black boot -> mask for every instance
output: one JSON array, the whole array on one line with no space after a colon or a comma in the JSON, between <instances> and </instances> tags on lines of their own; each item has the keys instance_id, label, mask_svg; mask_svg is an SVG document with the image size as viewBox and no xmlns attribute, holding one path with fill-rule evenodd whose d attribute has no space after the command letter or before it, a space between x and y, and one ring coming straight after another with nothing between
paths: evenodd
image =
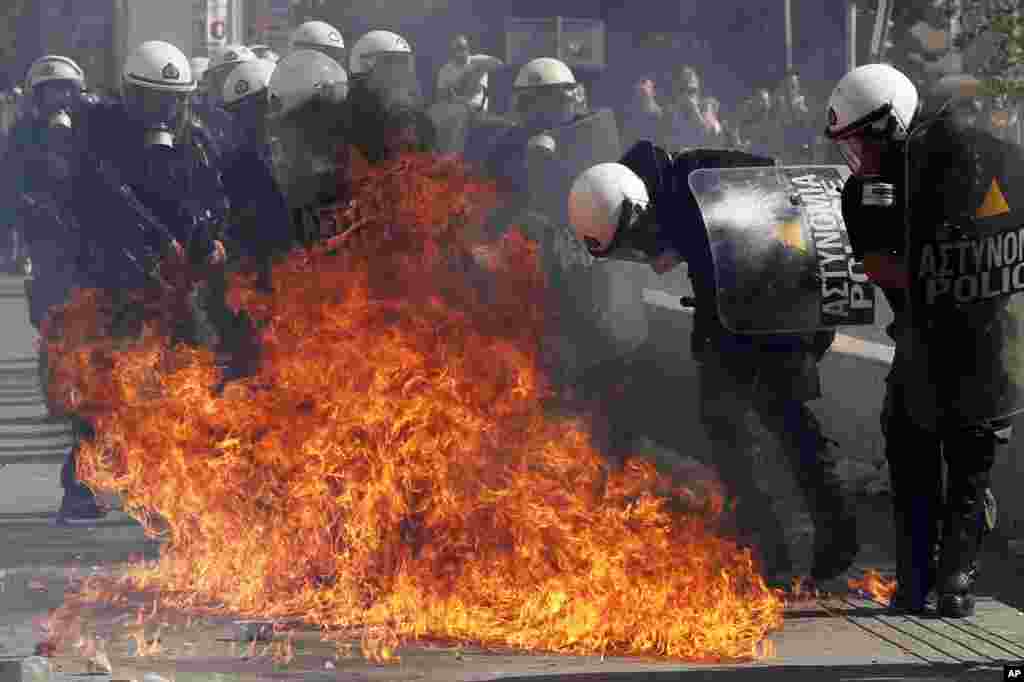
<instances>
[{"instance_id":1,"label":"black boot","mask_svg":"<svg viewBox=\"0 0 1024 682\"><path fill-rule=\"evenodd\" d=\"M937 548L941 501L941 478L938 466L929 467L928 463L922 461L916 469L918 480L910 481L903 480L897 481L893 470L894 517L898 545L897 550L897 591L889 605L894 611L910 613L923 613L928 596L936 586L938 554ZM899 467L905 467L906 462L901 462Z\"/></svg>"},{"instance_id":2,"label":"black boot","mask_svg":"<svg viewBox=\"0 0 1024 682\"><path fill-rule=\"evenodd\" d=\"M896 516L897 538L897 589L890 602L889 609L896 613L920 614L925 612L929 594L935 589L937 566L937 560L934 539L935 533L924 530L915 535L912 520L897 512ZM937 531L937 525L933 520L930 530Z\"/></svg>"},{"instance_id":3,"label":"black boot","mask_svg":"<svg viewBox=\"0 0 1024 682\"><path fill-rule=\"evenodd\" d=\"M77 479L76 461L81 439L93 435L90 425L80 418L73 417L72 424L75 443L69 452L62 467L61 474L61 483L64 493L57 517L57 523L62 525L92 522L105 517L109 511L99 504L92 490Z\"/></svg>"},{"instance_id":4,"label":"black boot","mask_svg":"<svg viewBox=\"0 0 1024 682\"><path fill-rule=\"evenodd\" d=\"M998 449L1007 445L1011 436L1011 426L1005 422L994 422L988 425L954 431L946 440L944 452L948 472L946 506L943 522L942 545L938 568L939 616L958 618L973 615L975 604L973 591L979 570L979 557L984 538L995 526L995 499L991 492L990 472Z\"/></svg>"},{"instance_id":5,"label":"black boot","mask_svg":"<svg viewBox=\"0 0 1024 682\"><path fill-rule=\"evenodd\" d=\"M898 382L889 382L882 413L881 428L885 438L885 455L888 462L892 497L895 543L894 551L897 562L897 590L890 603L890 609L899 613L919 614L925 611L928 597L935 587L936 578L938 530L942 507L941 442L936 434L918 427L907 414L902 387Z\"/></svg>"},{"instance_id":6,"label":"black boot","mask_svg":"<svg viewBox=\"0 0 1024 682\"><path fill-rule=\"evenodd\" d=\"M968 617L974 615L975 603L973 591L980 567L978 560L981 536L978 517L962 517L951 520L948 531L944 535L939 567L939 589L938 612L940 616L954 618Z\"/></svg>"}]
</instances>

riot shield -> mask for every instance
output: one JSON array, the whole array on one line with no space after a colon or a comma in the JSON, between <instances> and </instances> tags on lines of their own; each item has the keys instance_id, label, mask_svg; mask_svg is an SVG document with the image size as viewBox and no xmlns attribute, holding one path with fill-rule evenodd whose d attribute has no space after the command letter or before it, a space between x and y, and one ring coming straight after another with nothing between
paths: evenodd
<instances>
[{"instance_id":1,"label":"riot shield","mask_svg":"<svg viewBox=\"0 0 1024 682\"><path fill-rule=\"evenodd\" d=\"M416 75L413 63L403 55L402 58L392 59L378 58L373 68L366 76L365 87L379 99L381 109L387 113L397 109L425 110L423 93Z\"/></svg>"},{"instance_id":2,"label":"riot shield","mask_svg":"<svg viewBox=\"0 0 1024 682\"><path fill-rule=\"evenodd\" d=\"M695 169L689 176L689 187L699 206L708 237L715 271L717 308L723 325L733 333L752 334L803 333L845 326L874 324L875 293L860 263L854 261L840 207L841 190L849 171L843 166L774 166L752 168Z\"/></svg>"},{"instance_id":3,"label":"riot shield","mask_svg":"<svg viewBox=\"0 0 1024 682\"><path fill-rule=\"evenodd\" d=\"M912 417L924 427L975 425L1024 412L1024 183L1024 154L1020 145L993 136L974 111L950 110L916 129L906 146L906 265L910 276L908 319L897 357Z\"/></svg>"}]
</instances>

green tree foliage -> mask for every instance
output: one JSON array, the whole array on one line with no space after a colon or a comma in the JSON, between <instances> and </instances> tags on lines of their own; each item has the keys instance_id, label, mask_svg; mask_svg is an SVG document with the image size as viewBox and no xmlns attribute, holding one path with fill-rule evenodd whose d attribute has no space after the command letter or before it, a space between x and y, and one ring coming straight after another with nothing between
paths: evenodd
<instances>
[{"instance_id":1,"label":"green tree foliage","mask_svg":"<svg viewBox=\"0 0 1024 682\"><path fill-rule=\"evenodd\" d=\"M997 97L1019 99L1024 98L1024 3L1019 0L963 0L962 31L957 41L957 47L967 46L984 34L995 39L998 49L977 71L976 75L982 80L984 90L987 94Z\"/></svg>"}]
</instances>

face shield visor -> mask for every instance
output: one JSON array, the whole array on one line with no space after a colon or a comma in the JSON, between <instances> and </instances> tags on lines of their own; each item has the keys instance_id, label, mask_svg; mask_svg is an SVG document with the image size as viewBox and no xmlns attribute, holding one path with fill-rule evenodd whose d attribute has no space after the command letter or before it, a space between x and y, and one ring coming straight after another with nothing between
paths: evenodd
<instances>
[{"instance_id":1,"label":"face shield visor","mask_svg":"<svg viewBox=\"0 0 1024 682\"><path fill-rule=\"evenodd\" d=\"M172 147L176 139L184 129L190 119L190 105L191 93L164 91L145 88L132 84L124 88L125 105L134 117L146 130L146 146L159 146Z\"/></svg>"},{"instance_id":2,"label":"face shield visor","mask_svg":"<svg viewBox=\"0 0 1024 682\"><path fill-rule=\"evenodd\" d=\"M49 80L32 87L32 100L37 117L53 128L70 128L72 124L72 116L81 97L82 91L81 85L74 80Z\"/></svg>"},{"instance_id":3,"label":"face shield visor","mask_svg":"<svg viewBox=\"0 0 1024 682\"><path fill-rule=\"evenodd\" d=\"M626 261L641 263L648 263L673 247L662 234L662 229L655 210L652 204L639 202L627 198L623 200L620 217L613 240L606 248L602 248L598 241L589 237L584 237L584 244L593 258Z\"/></svg>"},{"instance_id":4,"label":"face shield visor","mask_svg":"<svg viewBox=\"0 0 1024 682\"><path fill-rule=\"evenodd\" d=\"M408 52L383 52L364 55L359 59L362 70L362 75L369 75L376 70L385 71L389 74L411 76L415 76L415 62L413 54Z\"/></svg>"},{"instance_id":5,"label":"face shield visor","mask_svg":"<svg viewBox=\"0 0 1024 682\"><path fill-rule=\"evenodd\" d=\"M307 115L293 115L274 121L267 131L271 139L271 161L274 177L287 196L290 204L301 206L316 206L330 204L338 196L341 173L344 169L342 161L346 147L345 141L324 128L321 121L311 116Z\"/></svg>"},{"instance_id":6,"label":"face shield visor","mask_svg":"<svg viewBox=\"0 0 1024 682\"><path fill-rule=\"evenodd\" d=\"M884 160L893 142L893 137L899 122L893 117L891 104L887 104L861 119L838 131L827 129L825 135L835 143L854 176L863 178L877 176L882 173Z\"/></svg>"},{"instance_id":7,"label":"face shield visor","mask_svg":"<svg viewBox=\"0 0 1024 682\"><path fill-rule=\"evenodd\" d=\"M514 106L520 118L524 123L546 127L556 127L572 120L576 113L578 106L578 101L576 95L576 85L552 85L524 88L515 94Z\"/></svg>"}]
</instances>

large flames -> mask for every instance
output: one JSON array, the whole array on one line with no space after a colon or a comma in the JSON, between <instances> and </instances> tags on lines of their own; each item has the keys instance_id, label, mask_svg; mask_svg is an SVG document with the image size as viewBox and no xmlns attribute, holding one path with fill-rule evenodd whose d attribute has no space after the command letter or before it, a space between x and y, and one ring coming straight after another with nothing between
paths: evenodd
<instances>
[{"instance_id":1,"label":"large flames","mask_svg":"<svg viewBox=\"0 0 1024 682\"><path fill-rule=\"evenodd\" d=\"M314 252L295 253L275 268L275 291L264 296L238 278L231 296L262 325L264 352L259 373L219 393L217 359L207 352L169 344L168 306L152 306L145 334L124 342L109 339L109 312L99 294L83 292L55 318L46 340L53 367L52 397L95 421L99 437L81 450L80 472L93 487L119 493L136 518L169 538L158 566L135 572L136 585L160 590L167 605L193 609L214 607L247 615L302 617L329 630L365 628L364 649L386 660L400 641L430 636L560 652L653 655L699 660L745 659L781 620L782 600L760 578L748 552L714 533L722 498L671 479L640 458L611 473L591 443L585 421L551 417L544 404L549 395L539 358L545 322L544 289L533 248L514 232L480 259L478 228L496 199L492 186L471 178L457 162L411 155L362 177L340 222L350 232Z\"/></svg>"}]
</instances>

